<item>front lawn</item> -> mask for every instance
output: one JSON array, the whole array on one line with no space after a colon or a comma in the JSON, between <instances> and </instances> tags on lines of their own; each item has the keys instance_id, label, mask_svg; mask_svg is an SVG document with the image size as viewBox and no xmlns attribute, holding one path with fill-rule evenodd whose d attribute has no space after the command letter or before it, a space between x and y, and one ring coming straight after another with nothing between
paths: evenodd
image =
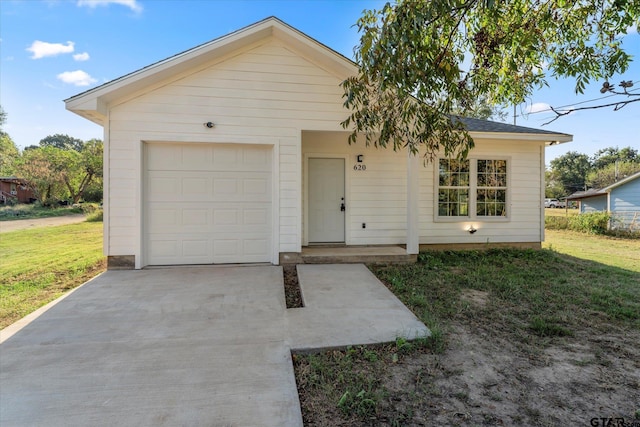
<instances>
[{"instance_id":1,"label":"front lawn","mask_svg":"<svg viewBox=\"0 0 640 427\"><path fill-rule=\"evenodd\" d=\"M548 234L550 250L505 250L421 253L418 264L370 268L435 333L431 338L410 343L404 341L380 346L360 347L311 355L295 355L295 367L305 422L309 425L389 426L396 425L587 425L594 417L621 417L630 422L640 415L640 241L555 231Z\"/></svg>"},{"instance_id":2,"label":"front lawn","mask_svg":"<svg viewBox=\"0 0 640 427\"><path fill-rule=\"evenodd\" d=\"M102 222L84 222L65 226L39 228L3 233L0 238L0 328L5 327L86 281L105 269L105 259L102 253Z\"/></svg>"}]
</instances>

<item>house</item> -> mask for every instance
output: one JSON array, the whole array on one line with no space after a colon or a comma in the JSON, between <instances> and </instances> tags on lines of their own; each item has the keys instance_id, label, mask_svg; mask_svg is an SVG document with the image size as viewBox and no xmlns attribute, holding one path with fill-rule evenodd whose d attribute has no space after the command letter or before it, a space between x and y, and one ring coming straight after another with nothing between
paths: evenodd
<instances>
[{"instance_id":1,"label":"house","mask_svg":"<svg viewBox=\"0 0 640 427\"><path fill-rule=\"evenodd\" d=\"M0 203L5 204L13 202L22 203L30 203L36 200L32 190L27 186L27 182L20 178L13 176L7 177L0 177Z\"/></svg>"},{"instance_id":2,"label":"house","mask_svg":"<svg viewBox=\"0 0 640 427\"><path fill-rule=\"evenodd\" d=\"M610 226L634 230L640 229L640 171L601 189L594 189L575 193L567 197L567 201L577 201L579 204L579 209L580 213L585 213L603 211L607 211L613 214L614 220Z\"/></svg>"},{"instance_id":3,"label":"house","mask_svg":"<svg viewBox=\"0 0 640 427\"><path fill-rule=\"evenodd\" d=\"M419 248L480 247L489 244L538 248L545 237L543 216L545 145L571 141L571 135L479 120L463 119L477 146L465 162L441 158L424 166L422 158L403 152L367 147L361 141L349 146L346 132L339 124L349 115L343 106L341 82L358 71L355 63L283 22L272 17L64 100L67 109L104 127L104 250L110 266L141 268L150 265L268 262L274 264L296 261L304 247L317 244L357 246L370 245L401 245L408 254L418 254Z\"/></svg>"}]
</instances>

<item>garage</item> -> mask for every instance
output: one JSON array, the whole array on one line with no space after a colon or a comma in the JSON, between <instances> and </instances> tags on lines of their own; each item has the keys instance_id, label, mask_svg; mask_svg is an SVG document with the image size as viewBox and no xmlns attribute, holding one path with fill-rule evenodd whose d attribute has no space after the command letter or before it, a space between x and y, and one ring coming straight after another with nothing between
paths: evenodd
<instances>
[{"instance_id":1,"label":"garage","mask_svg":"<svg viewBox=\"0 0 640 427\"><path fill-rule=\"evenodd\" d=\"M147 143L144 150L144 193L143 249L147 265L214 264L271 262L272 220L272 146L240 144L183 144Z\"/></svg>"}]
</instances>

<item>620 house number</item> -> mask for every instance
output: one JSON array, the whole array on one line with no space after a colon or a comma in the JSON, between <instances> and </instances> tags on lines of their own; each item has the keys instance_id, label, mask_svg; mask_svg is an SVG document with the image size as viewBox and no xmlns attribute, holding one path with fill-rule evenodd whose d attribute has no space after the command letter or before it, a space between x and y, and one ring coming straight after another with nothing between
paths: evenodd
<instances>
[{"instance_id":1,"label":"620 house number","mask_svg":"<svg viewBox=\"0 0 640 427\"><path fill-rule=\"evenodd\" d=\"M366 169L366 165L362 164L355 164L353 168L354 170L359 171L365 171Z\"/></svg>"}]
</instances>

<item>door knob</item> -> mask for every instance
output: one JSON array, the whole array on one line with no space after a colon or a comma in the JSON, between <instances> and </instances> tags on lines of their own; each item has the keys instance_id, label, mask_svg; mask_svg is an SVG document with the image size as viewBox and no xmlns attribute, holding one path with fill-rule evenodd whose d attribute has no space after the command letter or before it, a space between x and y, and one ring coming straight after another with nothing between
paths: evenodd
<instances>
[{"instance_id":1,"label":"door knob","mask_svg":"<svg viewBox=\"0 0 640 427\"><path fill-rule=\"evenodd\" d=\"M341 202L340 210L343 212L346 210L345 207L344 201L342 204Z\"/></svg>"}]
</instances>

